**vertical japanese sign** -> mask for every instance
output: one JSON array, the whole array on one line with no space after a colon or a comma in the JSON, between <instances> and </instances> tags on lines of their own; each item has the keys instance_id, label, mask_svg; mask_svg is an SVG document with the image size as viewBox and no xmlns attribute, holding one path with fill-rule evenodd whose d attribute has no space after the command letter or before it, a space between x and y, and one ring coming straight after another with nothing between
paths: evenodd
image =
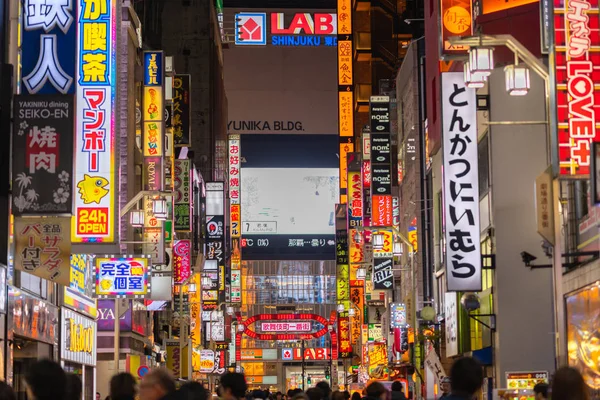
<instances>
[{"instance_id":1,"label":"vertical japanese sign","mask_svg":"<svg viewBox=\"0 0 600 400\"><path fill-rule=\"evenodd\" d=\"M14 123L12 172L14 177L13 198L13 211L14 215L41 214L70 214L72 210L73 132L74 112L72 95L53 95L39 96L23 95L15 97L14 108Z\"/></svg>"},{"instance_id":2,"label":"vertical japanese sign","mask_svg":"<svg viewBox=\"0 0 600 400\"><path fill-rule=\"evenodd\" d=\"M175 175L174 187L175 191L174 202L174 223L176 231L185 232L191 231L191 203L192 199L190 171L191 171L191 161L187 159L175 159Z\"/></svg>"},{"instance_id":3,"label":"vertical japanese sign","mask_svg":"<svg viewBox=\"0 0 600 400\"><path fill-rule=\"evenodd\" d=\"M69 217L28 218L16 217L14 222L15 242L15 253L14 264L16 269L57 283L64 286L70 286L70 256L71 252L70 229Z\"/></svg>"},{"instance_id":4,"label":"vertical japanese sign","mask_svg":"<svg viewBox=\"0 0 600 400\"><path fill-rule=\"evenodd\" d=\"M370 99L370 128L371 132L370 136L371 140L371 178L372 182L371 187L373 196L378 195L391 195L391 183L392 179L391 162L391 146L390 123L390 101L389 96L372 96Z\"/></svg>"},{"instance_id":5,"label":"vertical japanese sign","mask_svg":"<svg viewBox=\"0 0 600 400\"><path fill-rule=\"evenodd\" d=\"M353 351L351 334L350 319L347 312L342 313L338 319L339 346L339 358L352 358Z\"/></svg>"},{"instance_id":6,"label":"vertical japanese sign","mask_svg":"<svg viewBox=\"0 0 600 400\"><path fill-rule=\"evenodd\" d=\"M363 286L365 282L357 277L357 272L360 267L360 263L364 262L364 255L363 242L362 238L363 234L358 228L363 225L363 213L364 209L362 179L361 169L362 165L360 153L349 153L348 158L348 199L347 208L348 244L350 269L349 280L350 286Z\"/></svg>"},{"instance_id":7,"label":"vertical japanese sign","mask_svg":"<svg viewBox=\"0 0 600 400\"><path fill-rule=\"evenodd\" d=\"M164 117L165 113L164 104L164 92L163 88L164 80L163 57L163 52L159 51L146 51L144 54L144 80L142 116L143 121L143 153L144 157L162 157L164 144Z\"/></svg>"},{"instance_id":8,"label":"vertical japanese sign","mask_svg":"<svg viewBox=\"0 0 600 400\"><path fill-rule=\"evenodd\" d=\"M190 95L191 85L191 75L175 75L173 79L173 101L172 122L174 141L175 147L189 146L191 143L191 131L190 127L191 123L191 99Z\"/></svg>"},{"instance_id":9,"label":"vertical japanese sign","mask_svg":"<svg viewBox=\"0 0 600 400\"><path fill-rule=\"evenodd\" d=\"M465 86L462 73L442 73L442 114L443 152L444 194L446 249L446 260L448 291L480 291L482 286L481 273L479 207L477 135L476 106L475 90Z\"/></svg>"},{"instance_id":10,"label":"vertical japanese sign","mask_svg":"<svg viewBox=\"0 0 600 400\"><path fill-rule=\"evenodd\" d=\"M230 301L233 303L241 303L241 263L242 259L241 248L241 210L240 199L241 177L240 173L241 163L241 150L240 135L229 135L228 155L229 157L229 172L228 176L229 182L230 214L230 238L231 242L230 246L231 250L230 277Z\"/></svg>"},{"instance_id":11,"label":"vertical japanese sign","mask_svg":"<svg viewBox=\"0 0 600 400\"><path fill-rule=\"evenodd\" d=\"M441 54L461 54L468 51L468 46L460 45L451 45L448 39L454 36L465 37L473 35L472 16L472 0L440 0L442 24L440 25L441 35Z\"/></svg>"},{"instance_id":12,"label":"vertical japanese sign","mask_svg":"<svg viewBox=\"0 0 600 400\"><path fill-rule=\"evenodd\" d=\"M207 291L203 292L203 299L210 300L217 300L224 303L226 297L224 277L225 263L225 254L224 229L213 229L209 238L207 234L205 257L206 256L205 270L210 270L216 272L217 284L217 290ZM225 204L225 186L224 182L207 182L206 187L207 194L206 197L206 225L208 230L209 225L219 225L219 220L223 223ZM217 298L213 297L216 292Z\"/></svg>"},{"instance_id":13,"label":"vertical japanese sign","mask_svg":"<svg viewBox=\"0 0 600 400\"><path fill-rule=\"evenodd\" d=\"M355 314L351 319L351 340L353 345L358 344L358 340L361 334L361 327L364 322L364 312L365 306L364 301L365 297L364 290L364 286L359 287L351 287L350 291L350 295L351 305L355 310Z\"/></svg>"},{"instance_id":14,"label":"vertical japanese sign","mask_svg":"<svg viewBox=\"0 0 600 400\"><path fill-rule=\"evenodd\" d=\"M340 203L344 204L347 200L346 190L347 186L347 162L345 154L354 151L354 99L353 92L354 88L353 77L353 40L352 17L352 0L337 0L337 7L338 47L338 72L337 76L338 88L338 132L340 139Z\"/></svg>"},{"instance_id":15,"label":"vertical japanese sign","mask_svg":"<svg viewBox=\"0 0 600 400\"><path fill-rule=\"evenodd\" d=\"M115 106L116 64L116 0L78 0L77 51L77 101L75 156L75 210L72 229L72 242L113 242L115 238L115 203L116 189L115 166L115 117L113 110Z\"/></svg>"},{"instance_id":16,"label":"vertical japanese sign","mask_svg":"<svg viewBox=\"0 0 600 400\"><path fill-rule=\"evenodd\" d=\"M201 346L201 303L201 273L195 273L191 283L195 288L194 292L190 291L188 293L190 304L190 338L192 342L193 349L192 356L192 365L193 371L199 371L200 365L200 353L195 350Z\"/></svg>"},{"instance_id":17,"label":"vertical japanese sign","mask_svg":"<svg viewBox=\"0 0 600 400\"><path fill-rule=\"evenodd\" d=\"M22 93L35 94L73 94L75 90L74 83L76 59L76 25L77 5L75 0L49 0L45 1L33 0L22 0L22 13L21 60Z\"/></svg>"},{"instance_id":18,"label":"vertical japanese sign","mask_svg":"<svg viewBox=\"0 0 600 400\"><path fill-rule=\"evenodd\" d=\"M596 32L600 22L598 0L554 0L556 80L556 94L558 122L558 142L559 168L561 176L576 176L587 179L590 172L591 160L591 143L599 140L598 136L600 115L600 37Z\"/></svg>"},{"instance_id":19,"label":"vertical japanese sign","mask_svg":"<svg viewBox=\"0 0 600 400\"><path fill-rule=\"evenodd\" d=\"M174 284L181 284L191 276L191 241L188 239L184 239L175 241L173 248L173 257L174 279Z\"/></svg>"}]
</instances>

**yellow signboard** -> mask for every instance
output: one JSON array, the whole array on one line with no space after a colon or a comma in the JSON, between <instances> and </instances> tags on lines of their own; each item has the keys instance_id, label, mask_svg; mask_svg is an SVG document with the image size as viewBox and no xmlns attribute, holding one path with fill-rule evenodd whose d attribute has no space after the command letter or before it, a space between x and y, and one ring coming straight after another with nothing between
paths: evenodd
<instances>
[{"instance_id":1,"label":"yellow signboard","mask_svg":"<svg viewBox=\"0 0 600 400\"><path fill-rule=\"evenodd\" d=\"M393 234L392 230L385 229L381 229L372 233L377 234L383 235L383 247L378 249L374 249L373 252L374 258L389 258L393 257Z\"/></svg>"},{"instance_id":2,"label":"yellow signboard","mask_svg":"<svg viewBox=\"0 0 600 400\"><path fill-rule=\"evenodd\" d=\"M352 0L337 0L337 15L338 23L337 21L338 33L340 35L348 35L352 33Z\"/></svg>"},{"instance_id":3,"label":"yellow signboard","mask_svg":"<svg viewBox=\"0 0 600 400\"><path fill-rule=\"evenodd\" d=\"M345 264L337 264L337 280L336 278L337 285L337 298L338 302L346 301L349 300L349 277L350 279L349 272L349 265Z\"/></svg>"},{"instance_id":4,"label":"yellow signboard","mask_svg":"<svg viewBox=\"0 0 600 400\"><path fill-rule=\"evenodd\" d=\"M348 187L347 176L348 178L347 169L347 154L354 151L354 143L344 143L340 145L340 153L339 151L340 159L340 188L344 189Z\"/></svg>"}]
</instances>

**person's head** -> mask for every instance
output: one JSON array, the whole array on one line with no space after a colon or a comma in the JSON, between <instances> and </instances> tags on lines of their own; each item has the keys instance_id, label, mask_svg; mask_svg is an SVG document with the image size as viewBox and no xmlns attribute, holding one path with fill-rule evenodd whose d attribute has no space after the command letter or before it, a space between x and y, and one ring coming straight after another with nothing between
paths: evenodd
<instances>
[{"instance_id":1,"label":"person's head","mask_svg":"<svg viewBox=\"0 0 600 400\"><path fill-rule=\"evenodd\" d=\"M292 400L309 400L306 394L301 391L297 392L298 391L293 392L295 393L293 397L292 396Z\"/></svg>"},{"instance_id":2,"label":"person's head","mask_svg":"<svg viewBox=\"0 0 600 400\"><path fill-rule=\"evenodd\" d=\"M384 386L379 382L372 382L366 387L367 396L371 398L385 400L386 398L387 392Z\"/></svg>"},{"instance_id":3,"label":"person's head","mask_svg":"<svg viewBox=\"0 0 600 400\"><path fill-rule=\"evenodd\" d=\"M47 359L43 359L32 364L26 374L25 379L27 390L28 398L35 400L49 400L64 399L66 396L66 390L67 380L65 372L58 363Z\"/></svg>"},{"instance_id":4,"label":"person's head","mask_svg":"<svg viewBox=\"0 0 600 400\"><path fill-rule=\"evenodd\" d=\"M539 383L535 385L533 389L535 394L535 399L538 400L544 400L548 399L548 393L549 385L545 383Z\"/></svg>"},{"instance_id":5,"label":"person's head","mask_svg":"<svg viewBox=\"0 0 600 400\"><path fill-rule=\"evenodd\" d=\"M16 396L11 386L9 386L6 382L2 381L0 381L0 400L16 400Z\"/></svg>"},{"instance_id":6,"label":"person's head","mask_svg":"<svg viewBox=\"0 0 600 400\"><path fill-rule=\"evenodd\" d=\"M80 378L76 375L72 373L68 373L66 376L67 381L66 392L66 396L67 400L81 400L82 392L82 382Z\"/></svg>"},{"instance_id":7,"label":"person's head","mask_svg":"<svg viewBox=\"0 0 600 400\"><path fill-rule=\"evenodd\" d=\"M332 394L331 399L334 400L346 400L344 393L340 391L334 391Z\"/></svg>"},{"instance_id":8,"label":"person's head","mask_svg":"<svg viewBox=\"0 0 600 400\"><path fill-rule=\"evenodd\" d=\"M267 398L267 394L262 390L261 389L257 389L252 392L252 398L256 399L263 400Z\"/></svg>"},{"instance_id":9,"label":"person's head","mask_svg":"<svg viewBox=\"0 0 600 400\"><path fill-rule=\"evenodd\" d=\"M278 391L278 392L275 393L275 399L278 400L282 400L283 396L283 394L282 393Z\"/></svg>"},{"instance_id":10,"label":"person's head","mask_svg":"<svg viewBox=\"0 0 600 400\"><path fill-rule=\"evenodd\" d=\"M309 400L322 400L327 398L324 393L323 390L319 388L317 383L317 386L313 388L308 389L306 392L306 396L307 396Z\"/></svg>"},{"instance_id":11,"label":"person's head","mask_svg":"<svg viewBox=\"0 0 600 400\"><path fill-rule=\"evenodd\" d=\"M589 390L585 382L583 377L579 371L571 367L562 367L557 370L553 376L551 388L551 394L552 400L588 400L590 396L589 394Z\"/></svg>"},{"instance_id":12,"label":"person's head","mask_svg":"<svg viewBox=\"0 0 600 400\"><path fill-rule=\"evenodd\" d=\"M187 382L180 387L175 394L175 400L207 400L209 396L208 397L208 392L203 386L203 385L197 382Z\"/></svg>"},{"instance_id":13,"label":"person's head","mask_svg":"<svg viewBox=\"0 0 600 400\"><path fill-rule=\"evenodd\" d=\"M101 400L101 394L98 392L96 392L96 400Z\"/></svg>"},{"instance_id":14,"label":"person's head","mask_svg":"<svg viewBox=\"0 0 600 400\"><path fill-rule=\"evenodd\" d=\"M110 393L109 395L111 400L131 400L135 398L136 394L136 389L137 383L135 379L131 374L123 372L115 375L111 378L110 383Z\"/></svg>"},{"instance_id":15,"label":"person's head","mask_svg":"<svg viewBox=\"0 0 600 400\"><path fill-rule=\"evenodd\" d=\"M345 400L350 400L351 396L349 392L349 391L346 390L343 392Z\"/></svg>"},{"instance_id":16,"label":"person's head","mask_svg":"<svg viewBox=\"0 0 600 400\"><path fill-rule=\"evenodd\" d=\"M221 389L221 395L224 400L234 400L243 398L245 394L248 389L244 375L240 373L227 373L222 376L220 381Z\"/></svg>"},{"instance_id":17,"label":"person's head","mask_svg":"<svg viewBox=\"0 0 600 400\"><path fill-rule=\"evenodd\" d=\"M452 393L470 397L477 393L480 390L483 383L483 369L480 363L472 357L464 357L455 361L452 366L450 376Z\"/></svg>"},{"instance_id":18,"label":"person's head","mask_svg":"<svg viewBox=\"0 0 600 400\"><path fill-rule=\"evenodd\" d=\"M449 377L446 377L442 378L440 383L440 387L443 393L447 394L450 393L451 387L451 381Z\"/></svg>"},{"instance_id":19,"label":"person's head","mask_svg":"<svg viewBox=\"0 0 600 400\"><path fill-rule=\"evenodd\" d=\"M354 392L351 397L351 400L361 400L362 398L361 394L358 392Z\"/></svg>"},{"instance_id":20,"label":"person's head","mask_svg":"<svg viewBox=\"0 0 600 400\"><path fill-rule=\"evenodd\" d=\"M174 379L168 369L153 369L143 377L140 386L140 398L146 400L159 400L166 396L175 392L176 388Z\"/></svg>"},{"instance_id":21,"label":"person's head","mask_svg":"<svg viewBox=\"0 0 600 400\"><path fill-rule=\"evenodd\" d=\"M394 381L391 386L391 391L394 392L402 392L403 390L403 386L401 382L399 381Z\"/></svg>"},{"instance_id":22,"label":"person's head","mask_svg":"<svg viewBox=\"0 0 600 400\"><path fill-rule=\"evenodd\" d=\"M321 381L316 384L316 388L319 388L323 393L325 399L327 399L330 397L331 393L331 389L329 383L326 381Z\"/></svg>"}]
</instances>

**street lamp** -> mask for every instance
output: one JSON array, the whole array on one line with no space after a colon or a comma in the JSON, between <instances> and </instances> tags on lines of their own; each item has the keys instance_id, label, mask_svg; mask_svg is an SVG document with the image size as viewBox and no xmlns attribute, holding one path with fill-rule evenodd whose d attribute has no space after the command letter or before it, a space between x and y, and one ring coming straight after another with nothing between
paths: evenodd
<instances>
[{"instance_id":1,"label":"street lamp","mask_svg":"<svg viewBox=\"0 0 600 400\"><path fill-rule=\"evenodd\" d=\"M471 47L469 53L469 62L470 70L471 74L480 74L485 77L490 75L494 68L494 56L493 58L494 49L493 47L483 46L477 47Z\"/></svg>"},{"instance_id":2,"label":"street lamp","mask_svg":"<svg viewBox=\"0 0 600 400\"><path fill-rule=\"evenodd\" d=\"M338 313L342 313L345 311L345 307L344 304L339 304L338 303L337 308Z\"/></svg>"},{"instance_id":3,"label":"street lamp","mask_svg":"<svg viewBox=\"0 0 600 400\"><path fill-rule=\"evenodd\" d=\"M132 210L130 213L130 225L133 227L143 227L144 225L144 211L142 210Z\"/></svg>"},{"instance_id":4,"label":"street lamp","mask_svg":"<svg viewBox=\"0 0 600 400\"><path fill-rule=\"evenodd\" d=\"M513 96L522 96L527 94L530 88L530 74L529 69L525 66L520 65L516 64L517 65L509 65L504 68L505 76L506 91Z\"/></svg>"},{"instance_id":5,"label":"street lamp","mask_svg":"<svg viewBox=\"0 0 600 400\"><path fill-rule=\"evenodd\" d=\"M403 253L402 243L399 241L394 241L393 246L393 255L399 257L397 256L401 256Z\"/></svg>"},{"instance_id":6,"label":"street lamp","mask_svg":"<svg viewBox=\"0 0 600 400\"><path fill-rule=\"evenodd\" d=\"M463 66L464 70L463 70L465 85L470 88L484 88L487 78L487 77L480 73L472 73L471 70L470 64L467 60Z\"/></svg>"},{"instance_id":7,"label":"street lamp","mask_svg":"<svg viewBox=\"0 0 600 400\"><path fill-rule=\"evenodd\" d=\"M384 241L385 239L383 234L381 233L373 233L371 237L373 248L373 249L378 250L379 250L383 249L384 245Z\"/></svg>"},{"instance_id":8,"label":"street lamp","mask_svg":"<svg viewBox=\"0 0 600 400\"><path fill-rule=\"evenodd\" d=\"M153 200L153 213L157 220L165 220L167 217L167 202L165 198L161 196Z\"/></svg>"}]
</instances>

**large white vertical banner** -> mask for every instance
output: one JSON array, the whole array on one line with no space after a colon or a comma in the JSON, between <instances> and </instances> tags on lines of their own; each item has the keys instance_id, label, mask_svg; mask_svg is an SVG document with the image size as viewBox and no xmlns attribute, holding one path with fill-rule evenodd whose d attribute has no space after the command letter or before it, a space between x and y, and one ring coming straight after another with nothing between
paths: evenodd
<instances>
[{"instance_id":1,"label":"large white vertical banner","mask_svg":"<svg viewBox=\"0 0 600 400\"><path fill-rule=\"evenodd\" d=\"M446 246L446 272L449 291L481 291L482 286L481 267L478 176L478 145L476 111L476 91L465 86L462 73L442 73L442 98L443 134L444 200Z\"/></svg>"},{"instance_id":2,"label":"large white vertical banner","mask_svg":"<svg viewBox=\"0 0 600 400\"><path fill-rule=\"evenodd\" d=\"M76 127L74 189L75 195L72 237L72 242L115 242L115 199L116 195L115 158L115 117L113 110L115 106L116 52L116 0L78 0L77 53Z\"/></svg>"}]
</instances>

